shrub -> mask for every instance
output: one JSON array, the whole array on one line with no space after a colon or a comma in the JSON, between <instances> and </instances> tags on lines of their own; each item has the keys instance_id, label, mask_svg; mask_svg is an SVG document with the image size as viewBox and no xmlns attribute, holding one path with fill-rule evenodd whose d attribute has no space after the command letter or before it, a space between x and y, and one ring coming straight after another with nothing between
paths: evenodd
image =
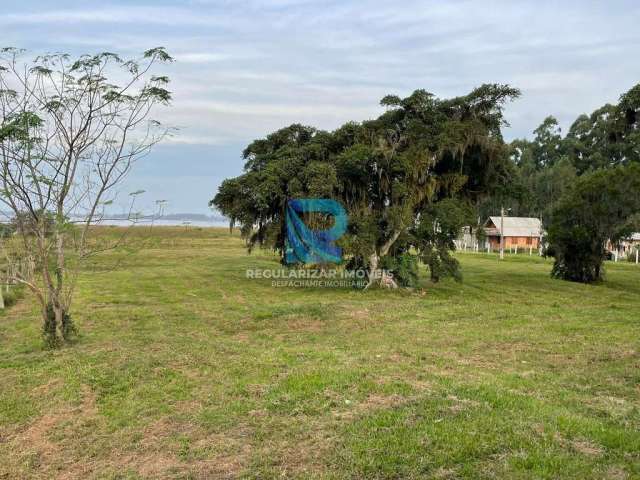
<instances>
[{"instance_id":1,"label":"shrub","mask_svg":"<svg viewBox=\"0 0 640 480\"><path fill-rule=\"evenodd\" d=\"M24 294L23 288L20 286L13 286L7 291L4 290L4 286L2 286L3 289L2 294L4 300L5 308L15 305L23 296Z\"/></svg>"},{"instance_id":2,"label":"shrub","mask_svg":"<svg viewBox=\"0 0 640 480\"><path fill-rule=\"evenodd\" d=\"M380 268L389 271L393 274L394 279L399 286L410 287L415 287L418 282L418 276L419 272L418 267L418 260L416 256L407 252L396 256L386 256L381 259Z\"/></svg>"},{"instance_id":3,"label":"shrub","mask_svg":"<svg viewBox=\"0 0 640 480\"><path fill-rule=\"evenodd\" d=\"M45 345L50 348L56 348L61 344L62 340L69 341L77 335L77 329L68 312L64 312L61 325L61 337L57 335L55 313L53 305L50 302L47 306L47 315L43 325L43 334Z\"/></svg>"},{"instance_id":4,"label":"shrub","mask_svg":"<svg viewBox=\"0 0 640 480\"><path fill-rule=\"evenodd\" d=\"M548 229L548 238L555 257L552 273L552 277L586 283L602 280L603 274L602 264L606 257L605 241L609 240L614 243L630 234L633 227L631 221L640 211L640 197L637 193L640 189L640 165L632 165L597 171L580 177L571 191L564 195L554 210Z\"/></svg>"}]
</instances>

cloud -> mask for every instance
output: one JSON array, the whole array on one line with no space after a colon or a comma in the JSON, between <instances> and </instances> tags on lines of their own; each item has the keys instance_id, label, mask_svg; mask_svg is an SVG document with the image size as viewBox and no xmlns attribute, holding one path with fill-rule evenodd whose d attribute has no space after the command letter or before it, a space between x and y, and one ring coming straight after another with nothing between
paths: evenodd
<instances>
[{"instance_id":1,"label":"cloud","mask_svg":"<svg viewBox=\"0 0 640 480\"><path fill-rule=\"evenodd\" d=\"M230 138L225 138L209 136L185 135L178 131L174 134L166 138L163 142L163 144L170 145L201 145L199 146L224 145L229 144L231 140Z\"/></svg>"},{"instance_id":2,"label":"cloud","mask_svg":"<svg viewBox=\"0 0 640 480\"><path fill-rule=\"evenodd\" d=\"M578 115L615 100L621 93L640 81L640 63L634 61L640 48L639 2L628 0L605 3L592 0L536 1L405 0L401 5L383 0L332 0L320 2L309 0L193 0L189 1L107 0L100 9L74 0L58 0L54 9L46 0L23 0L5 8L0 20L4 43L27 47L35 53L61 48L77 54L105 50L131 55L161 44L178 60L162 69L172 80L173 106L158 113L163 123L180 127L178 134L167 141L160 170L169 171L173 157L186 176L194 167L193 151L200 157L213 157L217 176L237 174L243 166L238 154L246 143L296 121L330 130L349 120L365 120L382 112L377 102L386 94L409 95L415 88L424 88L441 97L461 95L484 82L510 83L523 90L523 97L504 110L512 127L505 131L506 138L527 136L549 113L557 116L565 130ZM199 191L207 182L188 193L194 203ZM149 178L150 172L143 171L133 180ZM197 168L212 169L210 162L202 162ZM171 178L181 175L179 170L171 170ZM216 186L212 184L206 193L207 199Z\"/></svg>"},{"instance_id":3,"label":"cloud","mask_svg":"<svg viewBox=\"0 0 640 480\"><path fill-rule=\"evenodd\" d=\"M159 7L114 7L110 8L90 9L51 10L35 12L13 13L4 14L0 18L0 22L4 24L93 24L146 24L151 25L155 24L172 26L181 25L222 25L220 17L207 15L200 15L196 12L182 9Z\"/></svg>"},{"instance_id":4,"label":"cloud","mask_svg":"<svg viewBox=\"0 0 640 480\"><path fill-rule=\"evenodd\" d=\"M214 63L219 62L225 60L230 60L234 58L228 54L205 52L192 52L190 53L178 53L174 54L174 57L177 61L187 63L194 63L198 64L205 63Z\"/></svg>"},{"instance_id":5,"label":"cloud","mask_svg":"<svg viewBox=\"0 0 640 480\"><path fill-rule=\"evenodd\" d=\"M307 101L291 102L286 104L280 103L263 104L255 102L247 103L211 101L185 101L180 107L201 115L209 113L216 114L223 114L240 115L248 117L265 117L269 116L284 117L308 116L315 115L319 117L326 116L352 116L356 118L365 118L377 107L360 107L352 105L335 103L307 103Z\"/></svg>"}]
</instances>

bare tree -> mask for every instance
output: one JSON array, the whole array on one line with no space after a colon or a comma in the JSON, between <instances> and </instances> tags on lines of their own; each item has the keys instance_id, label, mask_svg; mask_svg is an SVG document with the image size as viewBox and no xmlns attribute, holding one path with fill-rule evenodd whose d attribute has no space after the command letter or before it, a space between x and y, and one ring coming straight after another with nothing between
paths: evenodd
<instances>
[{"instance_id":1,"label":"bare tree","mask_svg":"<svg viewBox=\"0 0 640 480\"><path fill-rule=\"evenodd\" d=\"M38 274L31 279L17 275L14 280L27 286L40 302L46 340L54 346L69 338L74 329L69 313L78 270L84 260L94 253L89 240L92 224L98 221L114 198L114 187L122 181L136 160L147 154L170 131L149 116L155 106L169 104L172 95L166 88L169 78L151 74L155 66L173 60L162 47L146 51L140 59L125 60L112 53L85 55L75 59L65 54L48 54L29 61L22 60L25 51L9 48L1 49L0 57L0 205L10 210L16 220L16 230L23 252L35 263Z\"/></svg>"}]
</instances>

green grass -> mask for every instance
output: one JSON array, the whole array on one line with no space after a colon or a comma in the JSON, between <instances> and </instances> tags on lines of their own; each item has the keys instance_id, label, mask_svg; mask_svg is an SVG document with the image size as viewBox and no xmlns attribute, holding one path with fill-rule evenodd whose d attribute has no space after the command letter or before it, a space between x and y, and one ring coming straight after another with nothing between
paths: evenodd
<instances>
[{"instance_id":1,"label":"green grass","mask_svg":"<svg viewBox=\"0 0 640 480\"><path fill-rule=\"evenodd\" d=\"M409 478L640 478L640 268L630 263L607 264L607 282L588 286L549 279L550 262L537 257L509 256L504 262L483 254L460 254L464 283L446 281L411 291L367 291L273 288L269 280L246 280L245 269L279 267L268 251L246 255L241 240L222 229L140 229L131 241L145 244L134 254L121 249L98 257L81 275L73 315L82 335L76 344L57 351L43 350L35 304L28 294L0 316L0 478Z\"/></svg>"}]
</instances>

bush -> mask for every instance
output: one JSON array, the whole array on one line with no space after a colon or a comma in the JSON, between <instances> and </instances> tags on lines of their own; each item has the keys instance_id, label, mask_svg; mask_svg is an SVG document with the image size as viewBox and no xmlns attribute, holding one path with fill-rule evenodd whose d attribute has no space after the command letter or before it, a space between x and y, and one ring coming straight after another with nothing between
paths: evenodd
<instances>
[{"instance_id":1,"label":"bush","mask_svg":"<svg viewBox=\"0 0 640 480\"><path fill-rule=\"evenodd\" d=\"M7 237L12 235L16 232L12 224L0 224L0 237Z\"/></svg>"},{"instance_id":2,"label":"bush","mask_svg":"<svg viewBox=\"0 0 640 480\"><path fill-rule=\"evenodd\" d=\"M55 227L55 218L53 212L40 210L36 212L36 219L28 212L21 212L13 217L9 226L11 232L17 232L22 235L28 236L35 235L39 228L39 222L44 222L45 232L47 236L51 235Z\"/></svg>"},{"instance_id":3,"label":"bush","mask_svg":"<svg viewBox=\"0 0 640 480\"><path fill-rule=\"evenodd\" d=\"M409 287L415 287L418 282L418 277L419 273L418 268L418 260L416 256L409 253L404 253L397 256L387 256L382 258L380 262L380 268L391 272L398 286Z\"/></svg>"},{"instance_id":4,"label":"bush","mask_svg":"<svg viewBox=\"0 0 640 480\"><path fill-rule=\"evenodd\" d=\"M458 260L453 257L448 249L439 249L432 247L428 247L423 250L421 257L424 263L428 265L430 272L430 277L432 282L436 283L443 278L450 277L457 281L462 281L462 276Z\"/></svg>"},{"instance_id":5,"label":"bush","mask_svg":"<svg viewBox=\"0 0 640 480\"><path fill-rule=\"evenodd\" d=\"M597 171L580 177L571 191L564 195L554 210L551 222L548 227L548 239L555 256L552 277L573 281L588 283L601 280L603 276L602 265L607 253L604 245L607 240L615 242L628 236L632 227L630 220L640 212L640 196L636 194L640 189L640 164Z\"/></svg>"},{"instance_id":6,"label":"bush","mask_svg":"<svg viewBox=\"0 0 640 480\"><path fill-rule=\"evenodd\" d=\"M462 279L459 263L451 254L455 249L455 240L464 226L471 224L474 220L473 209L466 203L457 199L450 198L442 200L434 205L430 205L421 212L420 221L414 231L415 236L421 260L429 267L431 280L437 283L441 278L451 277L458 281Z\"/></svg>"},{"instance_id":7,"label":"bush","mask_svg":"<svg viewBox=\"0 0 640 480\"><path fill-rule=\"evenodd\" d=\"M58 335L54 307L50 302L47 306L47 317L43 325L43 334L45 345L50 348L56 348L61 345L62 341L69 341L77 336L77 329L68 312L63 313L62 323L61 327L62 339Z\"/></svg>"},{"instance_id":8,"label":"bush","mask_svg":"<svg viewBox=\"0 0 640 480\"><path fill-rule=\"evenodd\" d=\"M2 288L3 288L2 295L4 300L5 308L15 305L23 296L24 294L23 288L20 286L14 286L10 287L9 291L5 291L3 285Z\"/></svg>"}]
</instances>

